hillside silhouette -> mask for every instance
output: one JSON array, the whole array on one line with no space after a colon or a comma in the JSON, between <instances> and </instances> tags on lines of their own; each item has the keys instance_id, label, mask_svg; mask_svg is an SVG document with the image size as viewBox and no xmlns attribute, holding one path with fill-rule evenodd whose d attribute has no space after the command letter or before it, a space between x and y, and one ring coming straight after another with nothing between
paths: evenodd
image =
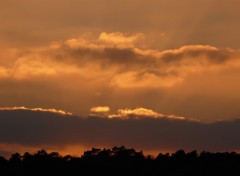
<instances>
[{"instance_id":1,"label":"hillside silhouette","mask_svg":"<svg viewBox=\"0 0 240 176\"><path fill-rule=\"evenodd\" d=\"M214 175L240 175L240 154L234 152L218 153L203 152L199 153L196 151L186 153L184 150L179 150L174 153L168 153L164 154L160 153L157 157L145 156L142 151L137 151L134 149L128 149L123 146L119 147L114 147L111 149L101 149L93 148L89 151L85 151L81 157L71 156L70 155L62 156L56 152L47 153L45 150L40 150L33 154L27 152L22 155L15 153L8 159L0 156L0 170L2 175L47 175L51 174L58 175L105 175L109 176L132 175L160 175L177 176L175 175L184 176L189 175L193 176Z\"/></svg>"}]
</instances>

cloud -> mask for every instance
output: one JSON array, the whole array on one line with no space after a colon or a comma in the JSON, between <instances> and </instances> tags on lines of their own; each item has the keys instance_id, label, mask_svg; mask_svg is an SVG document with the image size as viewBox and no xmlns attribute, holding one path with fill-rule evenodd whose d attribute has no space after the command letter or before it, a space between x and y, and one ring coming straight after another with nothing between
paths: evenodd
<instances>
[{"instance_id":1,"label":"cloud","mask_svg":"<svg viewBox=\"0 0 240 176\"><path fill-rule=\"evenodd\" d=\"M119 114L121 114L123 116L132 116L130 115L137 116L147 116L156 118L161 117L163 117L163 115L153 111L153 110L142 108L137 108L135 109L120 109L118 110Z\"/></svg>"},{"instance_id":2,"label":"cloud","mask_svg":"<svg viewBox=\"0 0 240 176\"><path fill-rule=\"evenodd\" d=\"M166 115L159 113L156 112L150 109L142 108L136 108L134 109L120 109L118 110L118 114L111 114L106 117L110 118L114 118L127 119L133 119L150 118L163 118L179 120L184 120L187 118L174 115Z\"/></svg>"},{"instance_id":3,"label":"cloud","mask_svg":"<svg viewBox=\"0 0 240 176\"><path fill-rule=\"evenodd\" d=\"M118 32L112 33L103 32L96 36L89 34L61 41L57 41L45 46L39 47L35 47L12 52L11 59L8 63L2 63L0 67L0 84L1 88L0 95L1 101L0 106L50 107L55 107L58 109L65 109L75 114L82 115L87 115L90 108L100 104L106 105L110 105L113 111L126 107L133 109L136 107L146 107L156 112L160 109L163 114L179 114L179 116L188 117L209 121L213 121L217 119L233 119L239 117L240 112L236 104L239 104L240 98L238 95L238 89L240 88L239 79L240 54L238 50L227 48L219 48L207 45L188 45L169 50L160 50L148 47L143 44L147 37L140 33L129 33L127 34ZM209 114L204 114L206 109Z\"/></svg>"},{"instance_id":4,"label":"cloud","mask_svg":"<svg viewBox=\"0 0 240 176\"><path fill-rule=\"evenodd\" d=\"M8 77L8 70L6 68L2 67L0 67L0 77L2 78L6 77L4 78Z\"/></svg>"},{"instance_id":5,"label":"cloud","mask_svg":"<svg viewBox=\"0 0 240 176\"><path fill-rule=\"evenodd\" d=\"M110 108L107 106L96 106L98 107L94 107L90 109L91 112L96 113L106 113L110 111Z\"/></svg>"},{"instance_id":6,"label":"cloud","mask_svg":"<svg viewBox=\"0 0 240 176\"><path fill-rule=\"evenodd\" d=\"M144 38L144 34L139 33L134 35L127 36L122 33L119 32L115 33L108 33L102 32L104 33L101 33L98 39L100 41L111 46L124 47L122 48L131 47L135 47L135 44L140 41Z\"/></svg>"},{"instance_id":7,"label":"cloud","mask_svg":"<svg viewBox=\"0 0 240 176\"><path fill-rule=\"evenodd\" d=\"M10 111L19 110L34 111L47 112L55 113L61 115L72 115L72 113L61 110L59 110L52 108L48 109L42 108L29 108L22 106L20 107L4 107L0 108L0 111L8 111L6 110Z\"/></svg>"},{"instance_id":8,"label":"cloud","mask_svg":"<svg viewBox=\"0 0 240 176\"><path fill-rule=\"evenodd\" d=\"M20 110L0 110L0 144L7 146L21 146L34 149L43 147L57 150L65 148L71 149L71 147L82 146L83 148L98 147L111 147L117 145L123 145L149 151L171 151L179 149L191 150L224 151L233 151L239 149L240 145L239 139L239 135L240 124L239 120L231 121L223 121L208 124L190 120L183 120L164 118L130 118L126 119L112 118L113 119L106 118L88 117L66 116L50 112L27 110L18 109ZM156 114L152 111L141 108L136 110L124 110L123 113L137 117L139 113L151 117Z\"/></svg>"},{"instance_id":9,"label":"cloud","mask_svg":"<svg viewBox=\"0 0 240 176\"><path fill-rule=\"evenodd\" d=\"M110 113L110 107L108 106L97 106L90 109L91 114L90 115L90 116L95 117L107 118L112 119L112 118L119 119L132 119L151 118L163 118L179 120L184 120L187 118L174 115L165 115L154 111L150 109L143 108L141 107L133 109L125 108L127 109L119 109L118 108L117 113L114 114Z\"/></svg>"},{"instance_id":10,"label":"cloud","mask_svg":"<svg viewBox=\"0 0 240 176\"><path fill-rule=\"evenodd\" d=\"M239 66L239 52L231 49L220 49L206 45L195 45L185 46L178 49L161 51L155 50L145 49L138 47L137 43L145 36L143 34L125 35L122 33L108 33L102 32L97 39L85 36L68 40L64 42L55 43L49 46L40 48L33 49L23 54L17 58L12 67L2 68L2 76L6 77L7 72L9 77L25 79L37 76L47 76L72 75L70 74L80 75L89 78L95 78L101 76L103 80L108 80L112 86L123 88L148 87L171 87L184 81L189 75L206 71L213 70L211 71L219 70L226 67Z\"/></svg>"}]
</instances>

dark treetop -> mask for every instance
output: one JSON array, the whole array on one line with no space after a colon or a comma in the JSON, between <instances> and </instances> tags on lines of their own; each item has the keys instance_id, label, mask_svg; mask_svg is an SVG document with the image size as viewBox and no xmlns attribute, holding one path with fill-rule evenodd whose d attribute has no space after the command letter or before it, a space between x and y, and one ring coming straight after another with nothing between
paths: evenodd
<instances>
[{"instance_id":1,"label":"dark treetop","mask_svg":"<svg viewBox=\"0 0 240 176\"><path fill-rule=\"evenodd\" d=\"M69 156L71 155L63 156L60 155L56 152L48 153L44 150L40 150L34 154L26 153L22 155L18 153L13 154L8 160L3 157L0 157L0 170L3 175L60 175L102 175L107 176L134 175L145 175L149 176L153 175L186 176L223 175L240 175L240 155L234 152L230 153L216 153L204 152L198 153L194 151L186 153L182 150L178 150L177 152L170 154L169 153L163 154L160 153L157 157L144 156L142 151L138 152L133 149L128 149L123 146L121 147L114 147L111 149L100 149L92 148L92 150L86 151L81 157Z\"/></svg>"}]
</instances>

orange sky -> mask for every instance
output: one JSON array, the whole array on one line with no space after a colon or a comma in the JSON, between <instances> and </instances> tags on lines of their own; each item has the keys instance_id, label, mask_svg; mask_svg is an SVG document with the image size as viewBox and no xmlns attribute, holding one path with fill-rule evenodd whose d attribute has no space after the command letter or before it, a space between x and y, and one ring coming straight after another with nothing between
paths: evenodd
<instances>
[{"instance_id":1,"label":"orange sky","mask_svg":"<svg viewBox=\"0 0 240 176\"><path fill-rule=\"evenodd\" d=\"M25 111L37 108L53 111L58 109L76 116L84 116L117 117L126 118L130 115L139 117L139 113L152 117L171 117L175 119L183 119L199 121L203 123L238 119L240 115L239 105L240 101L240 43L240 21L239 0L233 0L147 0L114 0L53 0L49 1L43 0L1 0L0 5L0 98L0 106L3 112L5 107L26 107Z\"/></svg>"}]
</instances>

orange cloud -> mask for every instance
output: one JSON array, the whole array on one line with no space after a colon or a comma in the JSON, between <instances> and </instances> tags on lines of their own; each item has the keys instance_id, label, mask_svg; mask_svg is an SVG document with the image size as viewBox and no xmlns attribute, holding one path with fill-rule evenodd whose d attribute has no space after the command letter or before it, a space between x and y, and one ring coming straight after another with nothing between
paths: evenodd
<instances>
[{"instance_id":1,"label":"orange cloud","mask_svg":"<svg viewBox=\"0 0 240 176\"><path fill-rule=\"evenodd\" d=\"M153 111L153 110L142 108L137 108L135 109L119 109L118 111L120 115L124 117L125 116L132 116L130 115L139 116L146 116L156 118L161 118L165 116L163 115Z\"/></svg>"},{"instance_id":2,"label":"orange cloud","mask_svg":"<svg viewBox=\"0 0 240 176\"><path fill-rule=\"evenodd\" d=\"M136 45L138 41L139 42L144 39L144 34L140 33L135 34L133 35L129 35L127 36L120 32L112 33L108 33L104 32L100 34L98 39L101 43L102 42L107 45L114 47L122 47L124 48L135 47L135 43Z\"/></svg>"},{"instance_id":3,"label":"orange cloud","mask_svg":"<svg viewBox=\"0 0 240 176\"><path fill-rule=\"evenodd\" d=\"M97 106L90 109L90 111L94 113L106 113L110 111L110 108L107 106Z\"/></svg>"},{"instance_id":4,"label":"orange cloud","mask_svg":"<svg viewBox=\"0 0 240 176\"><path fill-rule=\"evenodd\" d=\"M103 80L108 80L111 86L122 88L147 87L171 87L182 82L191 74L199 73L211 70L213 71L228 67L236 66L240 64L239 60L240 52L229 49L220 49L210 46L199 45L185 46L178 49L161 51L146 49L142 49L137 46L137 42L141 41L144 35L143 34L125 35L119 32L117 33L101 33L97 39L90 39L84 36L79 38L71 39L61 43L61 42L46 47L38 48L24 54L16 60L12 67L5 68L1 67L0 72L3 77L7 76L17 78L26 78L44 75L49 76L70 75L80 75L91 79L101 76Z\"/></svg>"},{"instance_id":5,"label":"orange cloud","mask_svg":"<svg viewBox=\"0 0 240 176\"><path fill-rule=\"evenodd\" d=\"M169 50L163 50L153 49L149 47L142 47L141 43L144 38L143 34L138 33L126 34L118 32L114 33L108 33L104 32L95 37L92 35L86 35L62 41L55 42L47 46L24 49L13 53L17 56L6 64L1 64L0 69L0 84L1 86L0 97L3 100L1 106L11 106L22 105L28 107L41 107L52 106L62 109L66 109L76 114L81 114L88 115L90 108L97 104L106 104L111 105L112 109L116 110L122 107L148 107L156 111L160 106L162 114L179 114L187 117L211 119L226 118L233 118L237 117L239 113L239 108L235 106L239 103L240 99L237 93L240 86L239 81L240 51L227 48L219 48L207 45L191 45ZM229 109L223 112L224 102ZM203 109L208 109L208 115L204 114Z\"/></svg>"},{"instance_id":6,"label":"orange cloud","mask_svg":"<svg viewBox=\"0 0 240 176\"><path fill-rule=\"evenodd\" d=\"M55 113L61 115L72 115L72 113L61 110L59 110L52 108L47 109L43 108L29 108L22 106L20 107L0 107L0 111L10 110L8 111L15 110L24 110L33 111L48 112Z\"/></svg>"},{"instance_id":7,"label":"orange cloud","mask_svg":"<svg viewBox=\"0 0 240 176\"><path fill-rule=\"evenodd\" d=\"M110 118L114 118L127 119L135 118L137 119L146 118L163 118L179 120L184 120L187 118L174 115L165 115L154 111L150 109L142 108L137 108L133 109L119 109L117 114L111 114L106 117Z\"/></svg>"},{"instance_id":8,"label":"orange cloud","mask_svg":"<svg viewBox=\"0 0 240 176\"><path fill-rule=\"evenodd\" d=\"M97 106L90 109L90 111L93 114L90 114L90 116L114 119L112 118L121 119L133 119L152 118L163 118L179 120L184 120L187 118L175 115L165 115L154 111L150 109L143 108L141 107L133 109L125 108L127 109L119 109L117 112L117 114L109 114L110 108L109 106Z\"/></svg>"},{"instance_id":9,"label":"orange cloud","mask_svg":"<svg viewBox=\"0 0 240 176\"><path fill-rule=\"evenodd\" d=\"M162 87L172 87L183 82L189 75L199 73L206 71L214 71L226 68L240 66L239 58L240 54L238 50L224 49L220 49L206 45L195 45L185 46L178 49L161 51L157 50L145 49L138 47L138 43L144 38L143 34L126 35L122 33L119 32L115 33L101 33L97 39L83 36L78 38L69 39L64 42L56 42L50 46L32 49L19 56L11 67L0 67L0 77L5 77L23 79L29 79L32 77L50 76L55 77L62 75L75 75L91 79L100 78L109 82L109 86L121 88Z\"/></svg>"},{"instance_id":10,"label":"orange cloud","mask_svg":"<svg viewBox=\"0 0 240 176\"><path fill-rule=\"evenodd\" d=\"M0 78L4 78L8 77L8 70L5 68L0 66Z\"/></svg>"}]
</instances>

